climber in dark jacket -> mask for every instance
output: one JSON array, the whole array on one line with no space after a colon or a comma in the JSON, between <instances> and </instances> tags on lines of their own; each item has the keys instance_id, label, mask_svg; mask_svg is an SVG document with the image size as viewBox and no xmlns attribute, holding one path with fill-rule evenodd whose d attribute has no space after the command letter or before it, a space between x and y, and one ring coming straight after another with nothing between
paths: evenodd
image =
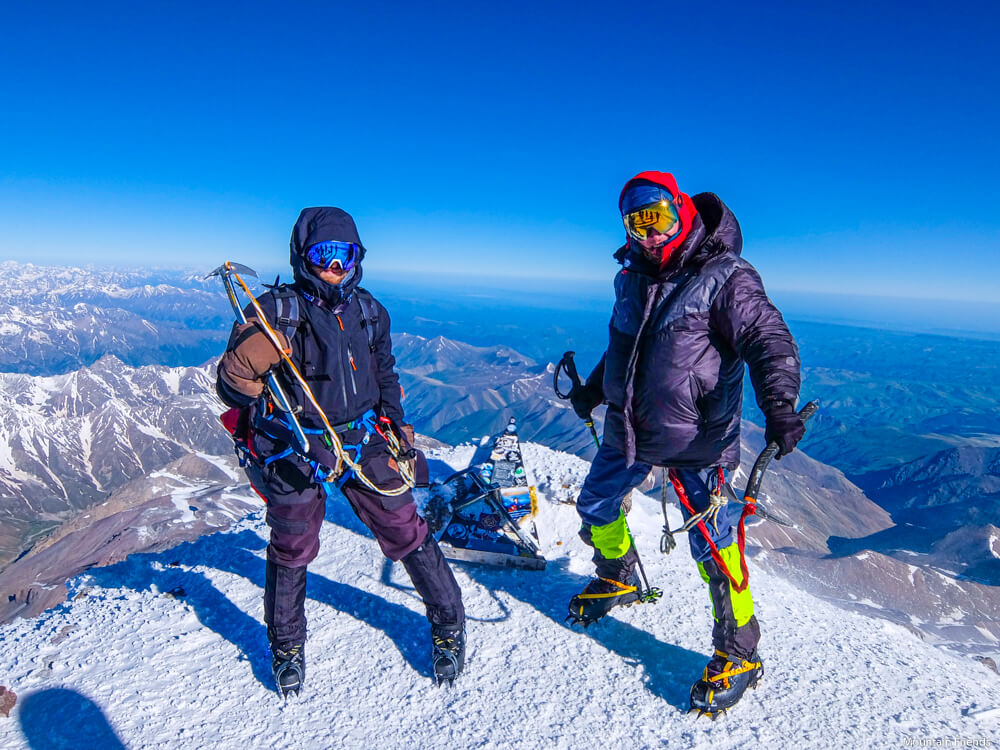
<instances>
[{"instance_id":1,"label":"climber in dark jacket","mask_svg":"<svg viewBox=\"0 0 1000 750\"><path fill-rule=\"evenodd\" d=\"M739 465L743 369L748 366L758 405L766 416L766 439L778 441L781 456L791 451L805 430L795 410L800 384L798 349L783 319L764 291L761 279L750 263L740 257L743 237L735 217L715 194L684 195L670 173L644 172L626 182L618 203L626 228L626 244L614 254L622 267L615 280L616 300L610 323L608 350L586 382L572 393L573 408L584 418L601 402L608 402L603 441L577 501L584 541L593 546L597 575L569 604L572 618L588 623L604 615L614 606L638 599L637 556L622 510L622 501L656 466L665 467L687 517L706 509L721 494L727 475ZM711 712L739 695L761 670L756 652L760 634L743 568L744 558L732 532L742 508L731 502L689 533L691 552L710 591L714 616L713 642L716 652L692 694L692 705L707 702Z\"/></svg>"},{"instance_id":2,"label":"climber in dark jacket","mask_svg":"<svg viewBox=\"0 0 1000 750\"><path fill-rule=\"evenodd\" d=\"M415 457L413 428L404 422L400 387L391 348L390 319L384 307L360 286L365 250L351 216L337 207L303 209L293 230L289 249L295 283L273 288L258 299L261 310L351 457L374 486L396 494L382 495L349 471L336 491L332 482L323 481L324 471L336 465L336 457L320 435L323 420L298 383L286 379L291 400L302 407L299 418L307 433L313 430L309 453L303 456L291 449L295 442L289 426L278 419L264 392L263 381L281 357L263 330L253 306L246 308L247 324L236 324L218 368L217 393L228 406L246 409L256 458L246 466L252 484L267 501L266 520L271 529L265 584L265 620L274 658L275 677L283 694L297 691L304 680L306 566L316 557L326 501L347 501L373 534L386 557L402 562L425 604L431 627L435 675L444 680L456 677L464 662L464 612L460 589L400 475L398 460ZM405 455L393 456L386 436L391 428Z\"/></svg>"}]
</instances>

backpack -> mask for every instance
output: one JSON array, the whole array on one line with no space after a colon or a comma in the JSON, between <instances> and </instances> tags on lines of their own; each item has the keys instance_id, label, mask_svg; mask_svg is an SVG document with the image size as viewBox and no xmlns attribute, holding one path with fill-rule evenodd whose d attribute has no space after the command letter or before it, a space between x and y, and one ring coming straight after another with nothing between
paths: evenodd
<instances>
[{"instance_id":1,"label":"backpack","mask_svg":"<svg viewBox=\"0 0 1000 750\"><path fill-rule=\"evenodd\" d=\"M292 341L295 333L302 320L300 305L300 292L295 290L289 285L285 284L273 289L272 293L276 302L276 316L275 327L285 335L288 341ZM366 329L369 348L371 352L375 352L375 342L379 317L379 307L371 293L364 288L358 287L351 294L357 297L362 309L362 317L361 326Z\"/></svg>"}]
</instances>

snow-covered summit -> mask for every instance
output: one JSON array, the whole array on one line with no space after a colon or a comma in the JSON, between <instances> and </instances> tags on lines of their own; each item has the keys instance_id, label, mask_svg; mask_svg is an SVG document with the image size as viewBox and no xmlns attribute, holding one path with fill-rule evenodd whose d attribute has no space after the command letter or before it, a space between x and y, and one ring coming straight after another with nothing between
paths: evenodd
<instances>
[{"instance_id":1,"label":"snow-covered summit","mask_svg":"<svg viewBox=\"0 0 1000 750\"><path fill-rule=\"evenodd\" d=\"M575 508L558 500L586 474L583 460L530 443L524 445L525 461L540 488L539 533L548 568L540 573L461 564L455 566L467 602L470 650L466 673L452 690L434 688L429 671L426 620L402 568L388 563L344 501L329 502L320 555L310 569L307 608L309 625L307 689L299 700L283 705L272 688L262 617L262 588L267 531L260 510L225 531L159 554L139 555L73 579L71 601L35 620L6 625L0 655L0 682L20 696L9 720L0 719L0 746L14 749L58 746L111 746L115 740L130 748L360 747L401 748L514 747L700 748L793 747L896 747L915 739L996 737L1000 722L1000 681L988 668L930 646L902 627L841 610L754 566L751 581L763 630L764 681L728 717L713 723L685 714L688 689L708 657L711 620L708 595L684 549L665 557L656 551L661 521L656 501L638 496L629 519L650 577L667 592L659 603L622 610L590 629L570 628L563 621L567 599L581 588L590 572L589 551L578 539ZM433 451L431 457L459 469L472 457L471 446ZM85 709L89 722L71 724L58 716Z\"/></svg>"}]
</instances>

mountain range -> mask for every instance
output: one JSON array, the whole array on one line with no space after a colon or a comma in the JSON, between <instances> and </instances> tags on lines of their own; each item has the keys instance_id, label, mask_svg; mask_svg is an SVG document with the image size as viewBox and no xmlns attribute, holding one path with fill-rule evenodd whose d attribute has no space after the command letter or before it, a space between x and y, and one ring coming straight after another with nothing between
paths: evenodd
<instances>
[{"instance_id":1,"label":"mountain range","mask_svg":"<svg viewBox=\"0 0 1000 750\"><path fill-rule=\"evenodd\" d=\"M8 604L0 615L35 612L59 598L63 580L74 572L145 549L158 549L230 523L253 506L231 454L231 444L216 420L221 407L212 393L212 366L229 326L229 307L220 291L191 275L44 269L6 263L0 301L24 316L4 367L20 371L0 375L0 585ZM799 451L774 466L765 483L768 507L791 524L754 523L750 549L760 564L844 606L860 608L965 650L997 652L998 488L995 362L987 356L995 342L969 342L811 324L798 333L805 363L804 397L821 396L821 409ZM395 316L394 344L408 417L425 437L451 445L498 432L511 414L518 416L522 439L589 458L594 441L570 408L552 394L553 363L526 356L510 345L485 346L405 333L407 318ZM104 324L115 315L138 324L148 335L134 335L108 322L100 338L73 338L66 314L78 322L88 315ZM744 421L743 473L761 445L760 430ZM175 368L156 361L168 349L187 359L209 349L206 363ZM179 350L177 342L192 330L204 332L203 343ZM581 478L551 492L571 500ZM745 415L759 418L749 396ZM89 363L90 355L117 347ZM197 496L185 506L180 496Z\"/></svg>"},{"instance_id":2,"label":"mountain range","mask_svg":"<svg viewBox=\"0 0 1000 750\"><path fill-rule=\"evenodd\" d=\"M62 267L45 267L6 261L0 263L0 334L4 339L0 351L0 371L42 375L63 374L93 363L109 353L133 367L145 364L190 365L205 361L222 347L232 321L231 310L217 280L207 281L189 272L167 271L124 271Z\"/></svg>"}]
</instances>

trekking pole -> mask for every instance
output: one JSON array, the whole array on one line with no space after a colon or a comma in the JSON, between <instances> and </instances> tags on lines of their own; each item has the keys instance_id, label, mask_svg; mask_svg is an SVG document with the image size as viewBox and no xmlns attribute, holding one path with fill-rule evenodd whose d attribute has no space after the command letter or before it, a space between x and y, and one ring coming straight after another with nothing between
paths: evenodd
<instances>
[{"instance_id":1,"label":"trekking pole","mask_svg":"<svg viewBox=\"0 0 1000 750\"><path fill-rule=\"evenodd\" d=\"M275 372L269 372L265 381L272 396L276 407L286 415L299 448L302 453L309 453L309 442L295 414L290 402L280 385ZM204 277L220 276L237 319L239 323L243 324L247 323L247 319L238 301L232 279L232 274L241 273L257 278L257 273L252 269L244 265L228 261Z\"/></svg>"},{"instance_id":2,"label":"trekking pole","mask_svg":"<svg viewBox=\"0 0 1000 750\"><path fill-rule=\"evenodd\" d=\"M556 367L553 376L553 387L556 394L560 399L566 400L570 399L573 391L583 386L575 365L574 359L575 351L566 351ZM571 388L568 394L560 391L558 382L560 374L564 370L571 380ZM600 439L597 433L593 419L589 416L583 421L589 429L597 447L600 448L601 444Z\"/></svg>"}]
</instances>

